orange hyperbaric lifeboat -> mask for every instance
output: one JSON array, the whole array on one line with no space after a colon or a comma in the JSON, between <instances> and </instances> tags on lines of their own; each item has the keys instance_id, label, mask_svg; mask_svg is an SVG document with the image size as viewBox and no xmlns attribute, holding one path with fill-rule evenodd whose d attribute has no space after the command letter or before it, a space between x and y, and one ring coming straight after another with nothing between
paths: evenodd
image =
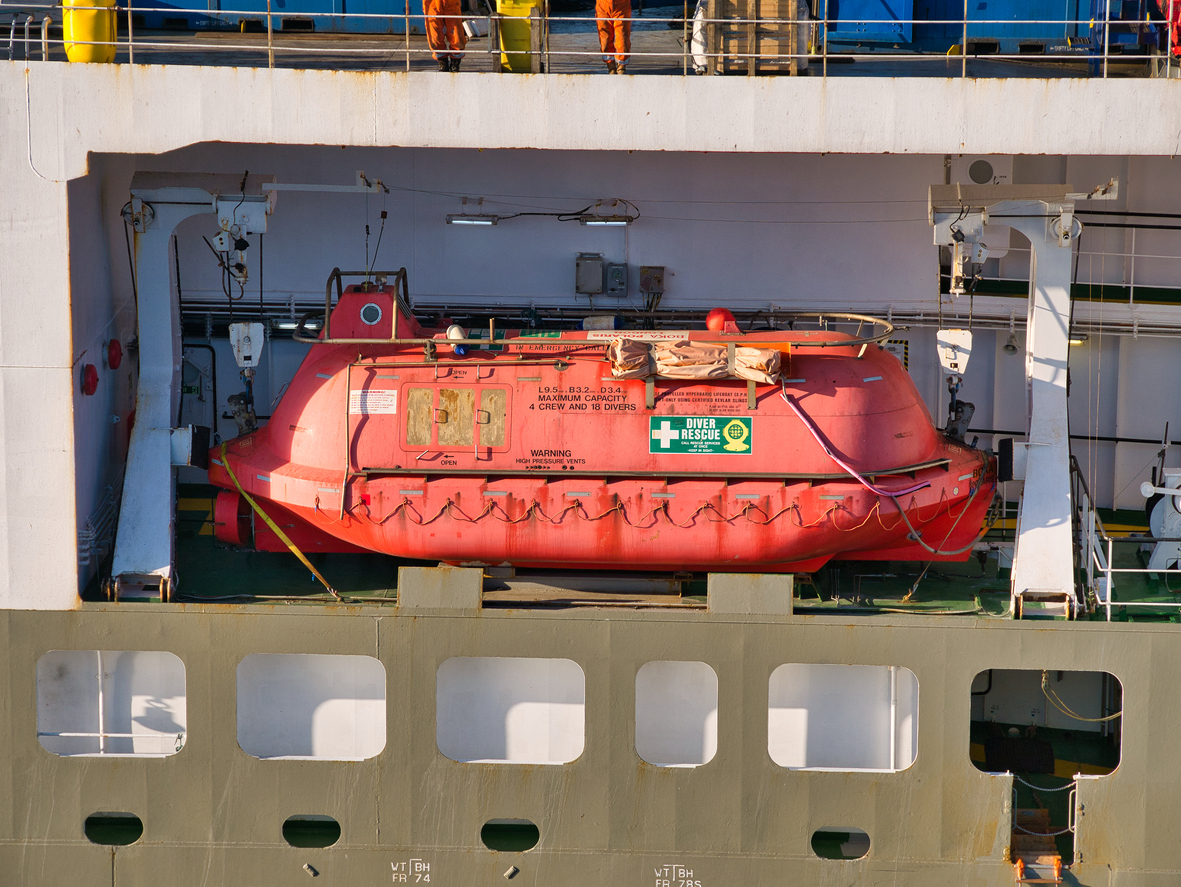
<instances>
[{"instance_id":1,"label":"orange hyperbaric lifeboat","mask_svg":"<svg viewBox=\"0 0 1181 887\"><path fill-rule=\"evenodd\" d=\"M370 551L447 563L635 570L810 571L832 559L964 560L974 546L996 487L995 459L938 431L900 360L874 343L825 329L747 333L705 331L480 331L420 327L392 285L347 287L266 426L211 451L210 481L222 487L216 511L217 536L227 543L249 544L272 551L284 548L272 525L304 551Z\"/></svg>"}]
</instances>

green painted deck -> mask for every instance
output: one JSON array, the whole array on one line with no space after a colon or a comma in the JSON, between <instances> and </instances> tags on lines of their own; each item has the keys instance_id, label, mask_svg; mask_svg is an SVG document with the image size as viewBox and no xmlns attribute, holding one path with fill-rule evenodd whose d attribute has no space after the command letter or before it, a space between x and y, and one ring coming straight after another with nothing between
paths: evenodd
<instances>
[{"instance_id":1,"label":"green painted deck","mask_svg":"<svg viewBox=\"0 0 1181 887\"><path fill-rule=\"evenodd\" d=\"M833 561L814 574L796 576L795 611L803 614L957 616L997 619L1010 619L1009 573L999 568L996 552L959 563ZM231 549L213 537L213 502L217 489L203 484L178 486L176 567L178 580L174 594L175 601L241 603L275 601L317 605L337 603L291 554ZM680 592L621 584L614 574L600 574L602 588L595 587L594 576L567 583L564 593L530 592L542 585L526 571L519 571L520 588L508 589L490 577L486 587L487 605L503 607L630 606L705 606L705 575L681 577ZM398 566L435 564L399 559L379 554L311 554L309 558L348 603L395 604ZM1116 573L1112 601L1112 621L1181 621L1181 610L1162 607L1129 608L1119 606L1127 602L1181 604L1181 576L1155 576L1145 573ZM1105 526L1116 540L1113 562L1117 568L1144 568L1133 535L1149 532L1142 511L1099 511ZM1004 521L985 537L985 542L1012 542L1013 520ZM86 599L102 599L97 580L86 590ZM1082 619L1103 621L1108 617L1101 606ZM560 590L562 583L550 574L546 581Z\"/></svg>"}]
</instances>

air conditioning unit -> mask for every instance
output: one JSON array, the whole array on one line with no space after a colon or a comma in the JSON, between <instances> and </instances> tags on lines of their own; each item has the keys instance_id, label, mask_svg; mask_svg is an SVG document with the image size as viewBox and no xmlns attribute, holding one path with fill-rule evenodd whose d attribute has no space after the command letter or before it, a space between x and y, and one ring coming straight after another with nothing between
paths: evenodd
<instances>
[{"instance_id":1,"label":"air conditioning unit","mask_svg":"<svg viewBox=\"0 0 1181 887\"><path fill-rule=\"evenodd\" d=\"M952 158L950 172L950 184L1001 185L1012 184L1013 157L1009 155L959 155Z\"/></svg>"}]
</instances>

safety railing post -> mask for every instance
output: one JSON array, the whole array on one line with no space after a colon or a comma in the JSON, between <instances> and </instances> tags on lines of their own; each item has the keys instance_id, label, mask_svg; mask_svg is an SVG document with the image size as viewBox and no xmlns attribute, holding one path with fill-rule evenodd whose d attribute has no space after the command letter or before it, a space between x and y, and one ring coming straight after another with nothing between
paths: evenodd
<instances>
[{"instance_id":1,"label":"safety railing post","mask_svg":"<svg viewBox=\"0 0 1181 887\"><path fill-rule=\"evenodd\" d=\"M827 78L827 47L829 24L829 0L824 0L823 15L822 61L822 77Z\"/></svg>"},{"instance_id":2,"label":"safety railing post","mask_svg":"<svg viewBox=\"0 0 1181 887\"><path fill-rule=\"evenodd\" d=\"M410 34L410 0L405 0L404 15L405 57L405 65L407 73L411 71Z\"/></svg>"},{"instance_id":3,"label":"safety railing post","mask_svg":"<svg viewBox=\"0 0 1181 887\"><path fill-rule=\"evenodd\" d=\"M268 60L268 67L273 69L274 65L273 32L272 7L271 0L267 0L266 18L267 20L267 38Z\"/></svg>"},{"instance_id":4,"label":"safety railing post","mask_svg":"<svg viewBox=\"0 0 1181 887\"><path fill-rule=\"evenodd\" d=\"M134 64L133 33L133 5L132 0L129 0L127 7L127 27L128 61L129 64Z\"/></svg>"},{"instance_id":5,"label":"safety railing post","mask_svg":"<svg viewBox=\"0 0 1181 887\"><path fill-rule=\"evenodd\" d=\"M1113 593L1112 573L1113 565L1113 540L1109 537L1107 540L1107 557L1105 575L1105 579L1106 621L1111 622L1111 608Z\"/></svg>"},{"instance_id":6,"label":"safety railing post","mask_svg":"<svg viewBox=\"0 0 1181 887\"><path fill-rule=\"evenodd\" d=\"M34 14L28 14L25 20L24 27L24 56L26 60L32 60L30 26L35 20Z\"/></svg>"},{"instance_id":7,"label":"safety railing post","mask_svg":"<svg viewBox=\"0 0 1181 887\"><path fill-rule=\"evenodd\" d=\"M493 71L500 73L504 73L506 69L504 62L504 56L501 52L501 15L498 13L492 17L492 27L490 31L491 40L493 48Z\"/></svg>"},{"instance_id":8,"label":"safety railing post","mask_svg":"<svg viewBox=\"0 0 1181 887\"><path fill-rule=\"evenodd\" d=\"M46 15L43 19L41 25L41 45L42 61L49 61L49 29L52 23L52 16Z\"/></svg>"},{"instance_id":9,"label":"safety railing post","mask_svg":"<svg viewBox=\"0 0 1181 887\"><path fill-rule=\"evenodd\" d=\"M494 53L496 35L495 33L494 18L491 5L488 5L487 26L486 31L487 49L487 53L491 63L493 71L498 71L499 67L498 60Z\"/></svg>"},{"instance_id":10,"label":"safety railing post","mask_svg":"<svg viewBox=\"0 0 1181 887\"><path fill-rule=\"evenodd\" d=\"M1103 38L1103 78L1107 78L1108 74L1108 55L1110 35L1110 0L1104 0L1104 15Z\"/></svg>"},{"instance_id":11,"label":"safety railing post","mask_svg":"<svg viewBox=\"0 0 1181 887\"><path fill-rule=\"evenodd\" d=\"M964 0L963 9L961 56L961 77L966 79L967 55L968 5L969 0Z\"/></svg>"},{"instance_id":12,"label":"safety railing post","mask_svg":"<svg viewBox=\"0 0 1181 887\"><path fill-rule=\"evenodd\" d=\"M530 73L535 74L541 73L541 19L539 10L537 6L531 6L529 14L530 59Z\"/></svg>"},{"instance_id":13,"label":"safety railing post","mask_svg":"<svg viewBox=\"0 0 1181 887\"><path fill-rule=\"evenodd\" d=\"M1087 589L1091 591L1094 587L1094 523L1090 511L1090 504L1088 500L1083 506L1083 512L1085 519L1081 528L1084 535L1084 546L1086 570L1085 572Z\"/></svg>"},{"instance_id":14,"label":"safety railing post","mask_svg":"<svg viewBox=\"0 0 1181 887\"><path fill-rule=\"evenodd\" d=\"M683 76L687 76L688 70L688 54L690 39L689 35L690 31L688 23L688 0L684 0L683 7L683 31L682 48Z\"/></svg>"},{"instance_id":15,"label":"safety railing post","mask_svg":"<svg viewBox=\"0 0 1181 887\"><path fill-rule=\"evenodd\" d=\"M1173 53L1173 33L1174 11L1176 0L1170 0L1169 5L1169 20L1167 23L1166 60L1165 73L1167 79L1171 78L1171 61Z\"/></svg>"}]
</instances>

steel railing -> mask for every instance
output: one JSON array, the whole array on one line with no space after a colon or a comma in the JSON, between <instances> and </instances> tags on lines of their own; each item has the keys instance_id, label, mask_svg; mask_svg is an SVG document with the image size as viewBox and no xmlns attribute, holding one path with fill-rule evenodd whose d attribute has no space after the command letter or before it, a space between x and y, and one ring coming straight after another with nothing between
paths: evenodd
<instances>
[{"instance_id":1,"label":"steel railing","mask_svg":"<svg viewBox=\"0 0 1181 887\"><path fill-rule=\"evenodd\" d=\"M1169 0L1169 21L1114 18L1108 1L1101 19L1027 19L973 18L967 0L958 19L830 19L829 0L814 0L810 15L793 18L725 16L709 15L707 5L683 2L680 16L633 16L629 69L649 73L800 73L807 69L829 77L835 64L841 73L900 74L899 69L950 76L1029 76L1031 64L1042 63L1041 75L1077 75L1083 62L1092 76L1109 76L1116 61L1131 58L1139 66L1149 65L1154 75L1181 76L1173 56L1174 38L1170 23L1177 0ZM256 66L295 62L304 67L361 67L389 69L394 59L407 70L430 64L433 51L427 38L413 33L424 31L425 17L404 0L399 10L382 13L344 13L276 10L268 0L265 8L208 10L133 5L56 7L41 19L40 59L65 56L63 39L51 40L50 29L65 14L108 11L124 27L113 42L71 41L77 45L110 45L129 62L169 53L216 65L220 56L226 63ZM601 20L592 14L554 16L540 4L527 16L501 15L489 9L484 15L443 16L439 19L478 24L465 55L485 59L484 69L503 70L503 55L511 56L509 67L529 73L580 73L601 63L602 52L578 48L568 35L593 33ZM32 31L36 16L20 10L9 19L9 58L32 60L37 38ZM161 20L166 13L226 29L176 37L143 31L149 16ZM292 39L285 26L299 22L331 28L341 24L350 33L347 41ZM887 51L858 49L856 36L876 29L899 36ZM230 25L256 26L266 33L264 39L231 38ZM1125 38L1147 54L1131 56L1112 53L1126 45ZM958 41L948 50L933 51L932 45L946 46L953 32ZM1018 43L1018 52L999 52L1002 43ZM680 30L671 47L659 35ZM1155 36L1160 55L1153 55L1149 40ZM509 34L515 45L504 46L500 36ZM902 39L906 26L918 37ZM1031 36L1013 36L1027 27ZM894 48L909 42L911 49Z\"/></svg>"},{"instance_id":2,"label":"steel railing","mask_svg":"<svg viewBox=\"0 0 1181 887\"><path fill-rule=\"evenodd\" d=\"M1141 545L1163 543L1181 543L1181 538L1142 536L1114 537L1107 535L1097 535L1095 543L1090 548L1092 569L1097 574L1103 574L1097 588L1097 603L1104 608L1107 621L1111 621L1113 609L1181 610L1181 581L1176 591L1168 586L1168 576L1181 576L1181 568L1161 569L1113 567L1114 544L1130 544ZM1176 596L1171 600L1124 600L1114 601L1114 574L1145 574L1162 580L1166 591Z\"/></svg>"},{"instance_id":3,"label":"steel railing","mask_svg":"<svg viewBox=\"0 0 1181 887\"><path fill-rule=\"evenodd\" d=\"M1106 529L1098 514L1077 461L1071 456L1072 496L1075 507L1075 535L1076 571L1088 612L1094 612L1096 608L1103 607L1106 621L1111 621L1113 610L1141 609L1148 610L1181 610L1181 581L1173 600L1126 600L1114 601L1115 575L1147 575L1162 581L1167 592L1174 593L1168 585L1168 575L1181 576L1181 560L1178 568L1170 569L1139 567L1114 567L1115 544L1143 546L1147 545L1181 543L1181 538L1144 535L1113 536Z\"/></svg>"}]
</instances>

